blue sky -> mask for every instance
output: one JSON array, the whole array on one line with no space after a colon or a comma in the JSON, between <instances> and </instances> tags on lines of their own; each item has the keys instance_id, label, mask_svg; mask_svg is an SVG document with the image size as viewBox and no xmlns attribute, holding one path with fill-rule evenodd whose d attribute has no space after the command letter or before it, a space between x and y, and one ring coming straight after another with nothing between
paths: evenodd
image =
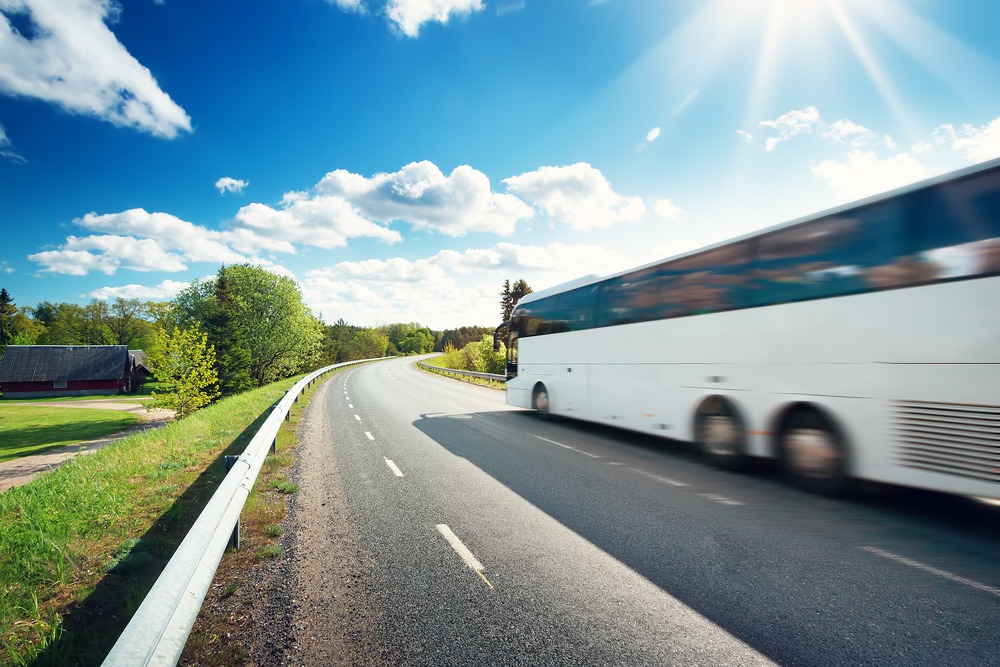
<instances>
[{"instance_id":1,"label":"blue sky","mask_svg":"<svg viewBox=\"0 0 1000 667\"><path fill-rule=\"evenodd\" d=\"M618 271L1000 155L1000 4L990 0L296 0L244 3L168 0L0 0L0 281L19 305L118 297L167 300L192 281L213 275L222 263L253 262L298 280L308 305L328 323L341 318L358 325L416 321L435 328L498 323L501 281L524 278L537 290L588 274Z\"/></svg>"}]
</instances>

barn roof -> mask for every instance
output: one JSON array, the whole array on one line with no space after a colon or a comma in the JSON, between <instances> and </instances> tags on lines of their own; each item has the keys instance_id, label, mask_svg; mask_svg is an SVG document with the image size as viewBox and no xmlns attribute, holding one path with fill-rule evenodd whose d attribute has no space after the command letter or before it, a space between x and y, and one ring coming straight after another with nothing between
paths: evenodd
<instances>
[{"instance_id":1,"label":"barn roof","mask_svg":"<svg viewBox=\"0 0 1000 667\"><path fill-rule=\"evenodd\" d=\"M10 345L0 362L0 384L12 382L65 381L118 379L122 376L128 357L128 349L125 345L109 346L32 346Z\"/></svg>"}]
</instances>

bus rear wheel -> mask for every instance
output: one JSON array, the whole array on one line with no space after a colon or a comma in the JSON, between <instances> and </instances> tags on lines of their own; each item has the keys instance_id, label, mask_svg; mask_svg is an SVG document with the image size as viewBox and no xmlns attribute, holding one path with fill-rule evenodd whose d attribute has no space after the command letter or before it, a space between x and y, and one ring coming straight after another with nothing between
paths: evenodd
<instances>
[{"instance_id":1,"label":"bus rear wheel","mask_svg":"<svg viewBox=\"0 0 1000 667\"><path fill-rule=\"evenodd\" d=\"M699 448L711 465L724 470L739 470L746 467L748 460L746 452L746 430L738 412L732 402L722 397L716 396L708 399L700 406L695 419L695 440Z\"/></svg>"},{"instance_id":2,"label":"bus rear wheel","mask_svg":"<svg viewBox=\"0 0 1000 667\"><path fill-rule=\"evenodd\" d=\"M534 408L542 419L549 420L551 417L549 397L546 387L542 384L538 384L534 390L532 403Z\"/></svg>"},{"instance_id":3,"label":"bus rear wheel","mask_svg":"<svg viewBox=\"0 0 1000 667\"><path fill-rule=\"evenodd\" d=\"M848 474L847 451L843 438L827 417L813 409L798 409L790 415L779 432L779 455L785 474L796 486L815 493L830 496L842 496L849 493L852 481Z\"/></svg>"}]
</instances>

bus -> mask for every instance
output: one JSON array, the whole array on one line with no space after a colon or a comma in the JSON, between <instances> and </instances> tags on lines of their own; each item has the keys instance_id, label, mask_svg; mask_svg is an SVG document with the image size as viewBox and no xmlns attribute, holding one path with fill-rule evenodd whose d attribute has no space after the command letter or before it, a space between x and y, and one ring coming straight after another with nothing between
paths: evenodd
<instances>
[{"instance_id":1,"label":"bus","mask_svg":"<svg viewBox=\"0 0 1000 667\"><path fill-rule=\"evenodd\" d=\"M522 297L508 321L496 328L495 347L507 343L506 400L511 405L694 443L713 465L735 471L754 458L773 458L797 486L837 496L864 480L987 498L1000 498L1000 163L999 159L606 277L588 277Z\"/></svg>"}]
</instances>

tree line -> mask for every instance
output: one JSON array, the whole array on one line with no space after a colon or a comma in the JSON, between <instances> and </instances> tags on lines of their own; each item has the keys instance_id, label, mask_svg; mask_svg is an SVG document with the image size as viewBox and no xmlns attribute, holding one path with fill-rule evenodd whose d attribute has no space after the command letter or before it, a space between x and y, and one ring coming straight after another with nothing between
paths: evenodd
<instances>
[{"instance_id":1,"label":"tree line","mask_svg":"<svg viewBox=\"0 0 1000 667\"><path fill-rule=\"evenodd\" d=\"M153 377L176 389L192 383L200 387L186 390L200 397L159 397L185 414L220 396L230 395L330 364L368 358L458 350L480 343L493 329L487 326L469 326L437 331L414 322L362 327L349 324L342 319L327 325L305 305L297 282L251 265L222 266L211 280L198 280L167 303L120 298L109 301L94 299L86 305L43 301L34 307L18 307L5 287L0 290L0 355L8 345L122 345L146 351ZM506 280L501 295L501 314L506 319L517 298L532 290L521 279L512 286Z\"/></svg>"}]
</instances>

